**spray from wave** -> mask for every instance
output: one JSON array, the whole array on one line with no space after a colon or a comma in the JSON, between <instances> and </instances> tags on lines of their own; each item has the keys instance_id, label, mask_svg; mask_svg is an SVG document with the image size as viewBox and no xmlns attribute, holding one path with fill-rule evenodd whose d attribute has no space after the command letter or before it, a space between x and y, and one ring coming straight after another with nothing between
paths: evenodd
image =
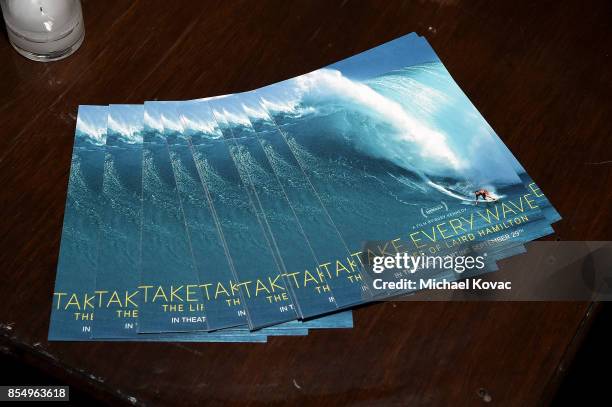
<instances>
[{"instance_id":1,"label":"spray from wave","mask_svg":"<svg viewBox=\"0 0 612 407\"><path fill-rule=\"evenodd\" d=\"M310 128L325 130L330 123L335 129L324 136L334 137L364 155L391 163L398 169L385 172L394 172L394 177L399 183L406 171L416 175L422 188L431 188L447 196L466 202L473 202L474 189L485 188L493 192L495 184L516 182L516 175L511 168L493 164L503 159L490 135L488 127L456 85L445 70L434 63L397 70L363 82L355 81L334 70L323 69L289 81L278 89L262 94L261 102L264 112L254 109L244 109L251 118L266 120L267 111L281 127L304 120L310 120ZM472 186L458 190L448 187L460 180L471 180ZM316 172L316 155L302 164ZM292 142L290 130L288 141L294 151L302 143ZM306 137L319 137L322 132L314 130ZM328 124L317 127L318 120L326 118ZM299 161L304 156L300 152L296 154ZM321 137L320 143L328 142Z\"/></svg>"},{"instance_id":2,"label":"spray from wave","mask_svg":"<svg viewBox=\"0 0 612 407\"><path fill-rule=\"evenodd\" d=\"M83 118L79 115L77 118L77 125L76 123L77 134L88 139L92 143L96 145L102 146L105 144L106 132L106 122L104 122L104 127L98 126L91 122Z\"/></svg>"},{"instance_id":3,"label":"spray from wave","mask_svg":"<svg viewBox=\"0 0 612 407\"><path fill-rule=\"evenodd\" d=\"M347 112L356 112L375 125L389 128L389 131L370 131L367 138L359 138L354 141L363 149L381 158L388 159L403 167L448 168L458 170L465 166L462 160L449 148L446 135L439 131L424 125L416 119L399 104L363 83L357 82L345 77L338 71L324 69L296 78L296 82L302 113L309 113L328 106L332 108L339 105ZM296 101L291 101L283 107L296 105ZM408 152L413 159L407 158Z\"/></svg>"},{"instance_id":4,"label":"spray from wave","mask_svg":"<svg viewBox=\"0 0 612 407\"><path fill-rule=\"evenodd\" d=\"M140 131L142 127L140 124L133 124L127 123L123 121L119 118L115 118L112 114L108 114L108 130L112 131L118 135L125 143L132 144L140 144L143 140L142 135Z\"/></svg>"}]
</instances>

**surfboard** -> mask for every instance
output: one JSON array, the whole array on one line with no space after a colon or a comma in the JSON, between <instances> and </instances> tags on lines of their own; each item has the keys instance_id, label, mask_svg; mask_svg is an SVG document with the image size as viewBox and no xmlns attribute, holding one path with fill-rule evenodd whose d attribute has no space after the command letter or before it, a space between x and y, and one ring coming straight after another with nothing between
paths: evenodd
<instances>
[{"instance_id":1,"label":"surfboard","mask_svg":"<svg viewBox=\"0 0 612 407\"><path fill-rule=\"evenodd\" d=\"M477 200L472 200L472 202L477 203L491 203L496 202L501 198L495 198L495 199Z\"/></svg>"}]
</instances>

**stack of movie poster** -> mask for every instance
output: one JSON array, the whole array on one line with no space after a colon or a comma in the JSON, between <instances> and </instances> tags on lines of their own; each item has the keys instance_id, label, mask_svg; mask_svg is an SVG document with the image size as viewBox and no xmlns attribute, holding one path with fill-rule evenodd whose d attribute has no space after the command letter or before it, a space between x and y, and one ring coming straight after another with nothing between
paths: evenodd
<instances>
[{"instance_id":1,"label":"stack of movie poster","mask_svg":"<svg viewBox=\"0 0 612 407\"><path fill-rule=\"evenodd\" d=\"M310 73L247 92L189 101L147 102L142 105L79 106L49 334L49 340L97 341L265 342L270 335L306 335L311 328L352 328L351 306L412 294L419 289L399 284L413 269L380 276L371 266L374 259L408 252L412 257L435 253L452 258L468 252L480 256L481 266L463 275L441 266L426 271L431 276L454 280L498 270L496 261L524 252L523 243L552 233L551 225L561 217L458 86L425 39L415 34L410 34Z\"/></svg>"}]
</instances>

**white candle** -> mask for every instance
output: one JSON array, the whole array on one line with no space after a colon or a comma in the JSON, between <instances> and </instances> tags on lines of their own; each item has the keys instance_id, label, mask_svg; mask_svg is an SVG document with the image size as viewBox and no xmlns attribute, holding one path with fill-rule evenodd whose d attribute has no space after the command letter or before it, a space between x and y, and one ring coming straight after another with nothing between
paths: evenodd
<instances>
[{"instance_id":1,"label":"white candle","mask_svg":"<svg viewBox=\"0 0 612 407\"><path fill-rule=\"evenodd\" d=\"M10 41L18 52L31 59L49 61L63 58L73 53L80 45L84 36L84 28L80 0L1 0L3 12Z\"/></svg>"}]
</instances>

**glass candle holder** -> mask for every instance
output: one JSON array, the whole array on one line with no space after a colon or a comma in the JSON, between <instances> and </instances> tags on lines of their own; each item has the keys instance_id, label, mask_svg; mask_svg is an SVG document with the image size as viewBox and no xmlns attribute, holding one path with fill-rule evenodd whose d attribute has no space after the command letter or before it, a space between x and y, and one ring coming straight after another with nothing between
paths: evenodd
<instances>
[{"instance_id":1,"label":"glass candle holder","mask_svg":"<svg viewBox=\"0 0 612 407\"><path fill-rule=\"evenodd\" d=\"M9 39L13 47L22 55L32 60L45 62L63 59L75 52L80 46L83 41L85 33L80 0L0 0Z\"/></svg>"}]
</instances>

